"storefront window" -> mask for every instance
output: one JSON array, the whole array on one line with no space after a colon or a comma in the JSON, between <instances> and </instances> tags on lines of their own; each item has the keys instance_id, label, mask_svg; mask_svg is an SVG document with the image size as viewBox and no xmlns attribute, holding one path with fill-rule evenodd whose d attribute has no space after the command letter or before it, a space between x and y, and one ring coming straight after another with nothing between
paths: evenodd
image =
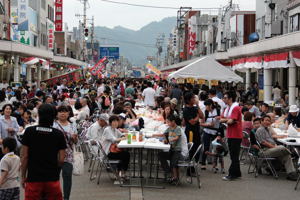
<instances>
[{"instance_id":1,"label":"storefront window","mask_svg":"<svg viewBox=\"0 0 300 200\"><path fill-rule=\"evenodd\" d=\"M290 32L300 31L299 30L299 14L297 14L290 17Z\"/></svg>"}]
</instances>

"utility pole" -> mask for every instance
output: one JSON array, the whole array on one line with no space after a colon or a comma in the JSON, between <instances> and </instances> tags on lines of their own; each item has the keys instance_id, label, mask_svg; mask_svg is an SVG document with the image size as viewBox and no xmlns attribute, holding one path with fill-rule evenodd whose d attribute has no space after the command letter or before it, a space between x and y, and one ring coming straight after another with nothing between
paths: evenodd
<instances>
[{"instance_id":1,"label":"utility pole","mask_svg":"<svg viewBox=\"0 0 300 200\"><path fill-rule=\"evenodd\" d=\"M87 1L89 0L82 0L83 2L83 19L84 29L87 28L87 18L86 14L87 8ZM83 37L83 60L86 61L87 57L87 53L86 42L85 37ZM81 33L84 34L84 33L85 32Z\"/></svg>"},{"instance_id":2,"label":"utility pole","mask_svg":"<svg viewBox=\"0 0 300 200\"><path fill-rule=\"evenodd\" d=\"M92 19L91 27L91 59L92 57L91 61L93 64L94 49L94 16L93 15L91 21Z\"/></svg>"},{"instance_id":3,"label":"utility pole","mask_svg":"<svg viewBox=\"0 0 300 200\"><path fill-rule=\"evenodd\" d=\"M165 36L164 34L160 34L157 38L156 41L157 55L156 54L157 58L157 67L158 69L161 65L161 56L163 49L163 45Z\"/></svg>"}]
</instances>

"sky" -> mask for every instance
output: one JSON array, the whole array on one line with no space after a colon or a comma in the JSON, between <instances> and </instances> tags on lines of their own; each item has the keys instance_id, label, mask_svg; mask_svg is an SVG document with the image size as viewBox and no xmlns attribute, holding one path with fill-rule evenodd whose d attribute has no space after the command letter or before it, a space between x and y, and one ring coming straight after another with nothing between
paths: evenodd
<instances>
[{"instance_id":1,"label":"sky","mask_svg":"<svg viewBox=\"0 0 300 200\"><path fill-rule=\"evenodd\" d=\"M110 3L99 0L88 0L89 6L87 13L87 17L90 18L94 16L96 26L105 26L111 28L119 26L134 30L139 30L139 29L153 21L159 21L166 17L177 16L177 10L167 9L162 9L144 8ZM217 8L228 4L228 0L112 0L114 1L155 6L170 7L182 7L205 8ZM78 26L80 18L76 17L75 18L75 14L83 14L83 4L78 0L64 0L64 20L68 25L69 29L74 26ZM255 0L233 0L233 3L236 3L240 5L240 10L255 10Z\"/></svg>"}]
</instances>

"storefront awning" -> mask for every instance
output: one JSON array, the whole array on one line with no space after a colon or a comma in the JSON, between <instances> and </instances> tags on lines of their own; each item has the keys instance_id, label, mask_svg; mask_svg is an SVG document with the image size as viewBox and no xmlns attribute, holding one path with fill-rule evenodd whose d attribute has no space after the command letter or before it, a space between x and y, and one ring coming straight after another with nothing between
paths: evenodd
<instances>
[{"instance_id":1,"label":"storefront awning","mask_svg":"<svg viewBox=\"0 0 300 200\"><path fill-rule=\"evenodd\" d=\"M285 52L283 53L269 54L264 56L264 63L263 67L264 69L281 68L285 68L289 67L288 62L288 52Z\"/></svg>"}]
</instances>

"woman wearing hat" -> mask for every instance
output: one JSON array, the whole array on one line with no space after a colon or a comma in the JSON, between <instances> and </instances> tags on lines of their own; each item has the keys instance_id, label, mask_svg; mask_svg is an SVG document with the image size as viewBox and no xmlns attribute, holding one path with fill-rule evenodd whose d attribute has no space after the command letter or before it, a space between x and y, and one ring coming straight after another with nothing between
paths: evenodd
<instances>
[{"instance_id":1,"label":"woman wearing hat","mask_svg":"<svg viewBox=\"0 0 300 200\"><path fill-rule=\"evenodd\" d=\"M288 128L289 125L292 124L297 127L300 128L300 122L299 107L298 109L297 105L291 105L289 109L289 113L285 123L286 124L286 128Z\"/></svg>"}]
</instances>

